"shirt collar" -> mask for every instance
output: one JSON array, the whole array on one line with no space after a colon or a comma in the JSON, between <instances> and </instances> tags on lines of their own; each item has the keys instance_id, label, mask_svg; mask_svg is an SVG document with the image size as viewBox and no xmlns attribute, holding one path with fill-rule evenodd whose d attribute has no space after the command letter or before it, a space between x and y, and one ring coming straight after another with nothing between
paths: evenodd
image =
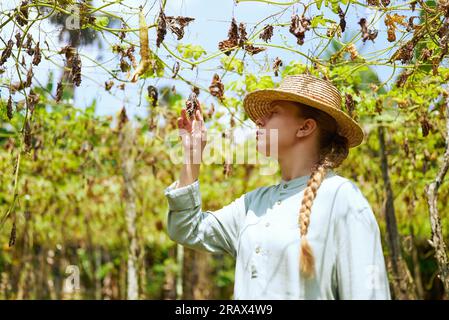
<instances>
[{"instance_id":1,"label":"shirt collar","mask_svg":"<svg viewBox=\"0 0 449 320\"><path fill-rule=\"evenodd\" d=\"M281 189L282 190L290 190L295 189L295 190L303 186L307 185L307 183L310 177L310 174L308 175L299 176L289 180L279 179L279 181L278 185ZM329 169L325 177L326 178L335 175L335 172L331 169Z\"/></svg>"}]
</instances>

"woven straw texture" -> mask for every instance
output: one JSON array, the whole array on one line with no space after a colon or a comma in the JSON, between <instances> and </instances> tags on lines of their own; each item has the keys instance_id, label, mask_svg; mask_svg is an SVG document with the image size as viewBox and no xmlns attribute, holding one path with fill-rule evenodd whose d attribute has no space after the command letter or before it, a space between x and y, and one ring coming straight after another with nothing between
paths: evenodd
<instances>
[{"instance_id":1,"label":"woven straw texture","mask_svg":"<svg viewBox=\"0 0 449 320\"><path fill-rule=\"evenodd\" d=\"M246 95L243 102L244 108L250 119L254 122L268 113L270 109L270 103L275 100L279 100L296 101L314 108L322 110L332 116L336 121L338 125L338 133L348 139L349 148L360 145L363 141L364 135L362 128L348 115L342 109L342 98L337 88L329 81L307 74L295 75L286 76L281 82L278 88L272 89L262 89L251 92Z\"/></svg>"}]
</instances>

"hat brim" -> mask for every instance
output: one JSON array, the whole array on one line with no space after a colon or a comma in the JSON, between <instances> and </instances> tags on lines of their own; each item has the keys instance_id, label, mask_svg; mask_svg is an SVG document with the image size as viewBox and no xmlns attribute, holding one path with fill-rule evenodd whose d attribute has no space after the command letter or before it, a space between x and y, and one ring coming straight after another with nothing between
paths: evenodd
<instances>
[{"instance_id":1,"label":"hat brim","mask_svg":"<svg viewBox=\"0 0 449 320\"><path fill-rule=\"evenodd\" d=\"M250 92L246 95L243 102L244 109L250 119L254 122L261 117L265 116L271 108L270 103L276 100L283 100L299 102L306 105L320 110L327 113L336 120L338 128L337 132L348 139L348 145L350 148L358 146L363 142L364 134L362 128L349 116L344 112L333 107L327 104L326 101L322 101L313 98L288 91L284 91L280 89L261 89Z\"/></svg>"}]
</instances>

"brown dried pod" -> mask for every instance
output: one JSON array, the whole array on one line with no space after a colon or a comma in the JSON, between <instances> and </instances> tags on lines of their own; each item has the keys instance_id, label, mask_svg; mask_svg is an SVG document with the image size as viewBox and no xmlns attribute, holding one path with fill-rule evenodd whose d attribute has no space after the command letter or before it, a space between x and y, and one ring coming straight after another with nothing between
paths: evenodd
<instances>
[{"instance_id":1,"label":"brown dried pod","mask_svg":"<svg viewBox=\"0 0 449 320\"><path fill-rule=\"evenodd\" d=\"M126 72L130 70L131 68L130 64L129 63L125 61L124 57L121 57L120 62L120 68L122 72Z\"/></svg>"},{"instance_id":2,"label":"brown dried pod","mask_svg":"<svg viewBox=\"0 0 449 320\"><path fill-rule=\"evenodd\" d=\"M224 86L220 79L219 75L215 73L212 80L211 84L209 87L209 91L212 96L218 97L221 101L223 100L224 90Z\"/></svg>"},{"instance_id":3,"label":"brown dried pod","mask_svg":"<svg viewBox=\"0 0 449 320\"><path fill-rule=\"evenodd\" d=\"M24 132L24 137L25 151L27 152L31 149L32 145L32 137L30 123L29 124L29 119L26 119L25 123Z\"/></svg>"},{"instance_id":4,"label":"brown dried pod","mask_svg":"<svg viewBox=\"0 0 449 320\"><path fill-rule=\"evenodd\" d=\"M0 66L2 66L8 59L11 55L12 51L12 48L14 44L13 40L9 39L5 48L2 53L1 57L0 58Z\"/></svg>"},{"instance_id":5,"label":"brown dried pod","mask_svg":"<svg viewBox=\"0 0 449 320\"><path fill-rule=\"evenodd\" d=\"M63 93L63 85L61 80L60 83L59 81L57 85L56 98L56 102L58 102L62 99Z\"/></svg>"},{"instance_id":6,"label":"brown dried pod","mask_svg":"<svg viewBox=\"0 0 449 320\"><path fill-rule=\"evenodd\" d=\"M25 48L28 50L26 51L29 56L33 56L34 54L34 48L32 46L33 40L32 35L28 33L27 36L27 40L25 44Z\"/></svg>"},{"instance_id":7,"label":"brown dried pod","mask_svg":"<svg viewBox=\"0 0 449 320\"><path fill-rule=\"evenodd\" d=\"M105 89L106 91L110 91L110 90L113 86L114 85L114 81L112 80L108 81L106 81L105 84Z\"/></svg>"},{"instance_id":8,"label":"brown dried pod","mask_svg":"<svg viewBox=\"0 0 449 320\"><path fill-rule=\"evenodd\" d=\"M349 116L355 120L356 120L355 109L355 103L351 94L346 93L345 96L345 103L346 109L348 112Z\"/></svg>"},{"instance_id":9,"label":"brown dried pod","mask_svg":"<svg viewBox=\"0 0 449 320\"><path fill-rule=\"evenodd\" d=\"M64 47L57 53L62 54L64 54L67 61L71 60L75 54L76 51L75 48L69 45Z\"/></svg>"},{"instance_id":10,"label":"brown dried pod","mask_svg":"<svg viewBox=\"0 0 449 320\"><path fill-rule=\"evenodd\" d=\"M345 18L345 14L339 6L338 8L338 14L340 19L339 23L341 30L341 32L344 32L345 31L346 23Z\"/></svg>"},{"instance_id":11,"label":"brown dried pod","mask_svg":"<svg viewBox=\"0 0 449 320\"><path fill-rule=\"evenodd\" d=\"M273 35L274 26L273 28L273 26L268 24L269 25L265 25L263 30L261 34L260 33L259 38L263 40L268 43L268 41L270 41Z\"/></svg>"},{"instance_id":12,"label":"brown dried pod","mask_svg":"<svg viewBox=\"0 0 449 320\"><path fill-rule=\"evenodd\" d=\"M180 63L177 61L176 61L173 66L172 71L173 73L172 78L176 78L177 75L179 71L180 67Z\"/></svg>"},{"instance_id":13,"label":"brown dried pod","mask_svg":"<svg viewBox=\"0 0 449 320\"><path fill-rule=\"evenodd\" d=\"M350 43L345 49L345 51L349 52L351 57L352 62L353 61L356 60L359 55L357 49L353 43Z\"/></svg>"},{"instance_id":14,"label":"brown dried pod","mask_svg":"<svg viewBox=\"0 0 449 320\"><path fill-rule=\"evenodd\" d=\"M7 102L7 116L9 120L11 120L13 116L13 114L12 99L11 95L10 95Z\"/></svg>"},{"instance_id":15,"label":"brown dried pod","mask_svg":"<svg viewBox=\"0 0 449 320\"><path fill-rule=\"evenodd\" d=\"M121 41L122 42L126 37L126 32L122 31L120 31L119 34L119 38ZM126 25L122 22L121 28L124 29L126 28Z\"/></svg>"},{"instance_id":16,"label":"brown dried pod","mask_svg":"<svg viewBox=\"0 0 449 320\"><path fill-rule=\"evenodd\" d=\"M156 46L160 48L160 44L164 41L165 36L167 32L166 27L167 26L166 21L166 17L164 13L162 7L160 10L157 27L157 33Z\"/></svg>"},{"instance_id":17,"label":"brown dried pod","mask_svg":"<svg viewBox=\"0 0 449 320\"><path fill-rule=\"evenodd\" d=\"M200 90L197 86L193 86L192 90L198 97L200 94Z\"/></svg>"},{"instance_id":18,"label":"brown dried pod","mask_svg":"<svg viewBox=\"0 0 449 320\"><path fill-rule=\"evenodd\" d=\"M126 112L126 108L124 107L123 107L120 113L118 121L118 130L119 132L128 121L128 117Z\"/></svg>"},{"instance_id":19,"label":"brown dried pod","mask_svg":"<svg viewBox=\"0 0 449 320\"><path fill-rule=\"evenodd\" d=\"M15 244L16 238L16 223L14 220L12 227L9 240L9 247L11 247Z\"/></svg>"},{"instance_id":20,"label":"brown dried pod","mask_svg":"<svg viewBox=\"0 0 449 320\"><path fill-rule=\"evenodd\" d=\"M27 4L28 6L28 0L23 0L19 8L19 9L14 10L16 11L15 18L17 22L20 26L24 26L28 24L28 20L29 16L28 13L28 9Z\"/></svg>"},{"instance_id":21,"label":"brown dried pod","mask_svg":"<svg viewBox=\"0 0 449 320\"><path fill-rule=\"evenodd\" d=\"M151 85L147 87L147 90L148 96L150 100L151 104L153 108L156 107L158 100L158 91L156 87Z\"/></svg>"},{"instance_id":22,"label":"brown dried pod","mask_svg":"<svg viewBox=\"0 0 449 320\"><path fill-rule=\"evenodd\" d=\"M32 63L33 65L38 66L40 64L42 57L42 55L40 49L40 44L38 41L34 49L34 57Z\"/></svg>"},{"instance_id":23,"label":"brown dried pod","mask_svg":"<svg viewBox=\"0 0 449 320\"><path fill-rule=\"evenodd\" d=\"M429 133L431 129L431 125L428 120L426 116L421 116L420 121L421 127L422 129L422 133L423 137L426 137Z\"/></svg>"},{"instance_id":24,"label":"brown dried pod","mask_svg":"<svg viewBox=\"0 0 449 320\"><path fill-rule=\"evenodd\" d=\"M293 14L291 18L291 24L289 30L290 33L294 35L297 39L297 43L298 45L302 45L304 44L305 32L309 30L310 30L310 28L311 20L303 16L299 17L297 14Z\"/></svg>"},{"instance_id":25,"label":"brown dried pod","mask_svg":"<svg viewBox=\"0 0 449 320\"><path fill-rule=\"evenodd\" d=\"M40 98L41 97L32 90L30 90L30 92L27 97L28 108L29 108L31 115L32 113L33 115L36 104L39 102Z\"/></svg>"},{"instance_id":26,"label":"brown dried pod","mask_svg":"<svg viewBox=\"0 0 449 320\"><path fill-rule=\"evenodd\" d=\"M78 53L77 53L73 56L72 61L72 71L71 69L72 80L75 85L79 87L81 83L81 67L82 65L81 60Z\"/></svg>"},{"instance_id":27,"label":"brown dried pod","mask_svg":"<svg viewBox=\"0 0 449 320\"><path fill-rule=\"evenodd\" d=\"M401 60L402 65L403 64L408 63L412 60L413 56L414 48L414 44L412 40L410 40L400 48L396 57L395 56L395 60Z\"/></svg>"},{"instance_id":28,"label":"brown dried pod","mask_svg":"<svg viewBox=\"0 0 449 320\"><path fill-rule=\"evenodd\" d=\"M21 47L22 39L21 35L18 31L15 35L16 43L16 47L19 48Z\"/></svg>"},{"instance_id":29,"label":"brown dried pod","mask_svg":"<svg viewBox=\"0 0 449 320\"><path fill-rule=\"evenodd\" d=\"M134 69L135 68L137 67L137 61L133 53L135 52L135 48L132 44L126 51L126 55L125 56L129 58Z\"/></svg>"},{"instance_id":30,"label":"brown dried pod","mask_svg":"<svg viewBox=\"0 0 449 320\"><path fill-rule=\"evenodd\" d=\"M186 110L189 117L191 119L193 118L194 114L198 108L199 106L199 102L195 93L196 92L192 92L186 101Z\"/></svg>"},{"instance_id":31,"label":"brown dried pod","mask_svg":"<svg viewBox=\"0 0 449 320\"><path fill-rule=\"evenodd\" d=\"M29 71L28 69L26 80L24 84L24 88L27 88L31 86L33 77L34 75L32 66L30 66ZM23 89L21 88L19 89L17 90L19 90Z\"/></svg>"},{"instance_id":32,"label":"brown dried pod","mask_svg":"<svg viewBox=\"0 0 449 320\"><path fill-rule=\"evenodd\" d=\"M278 57L276 57L273 64L273 69L275 76L278 76L279 72L279 67L283 65L282 60Z\"/></svg>"},{"instance_id":33,"label":"brown dried pod","mask_svg":"<svg viewBox=\"0 0 449 320\"><path fill-rule=\"evenodd\" d=\"M117 85L117 87L118 89L123 90L125 89L125 83L121 83L123 84Z\"/></svg>"}]
</instances>

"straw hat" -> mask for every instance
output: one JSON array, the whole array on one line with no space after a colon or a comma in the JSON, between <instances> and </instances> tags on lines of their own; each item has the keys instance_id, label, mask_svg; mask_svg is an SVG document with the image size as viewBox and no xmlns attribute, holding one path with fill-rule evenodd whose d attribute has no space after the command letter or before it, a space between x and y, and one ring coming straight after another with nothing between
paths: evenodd
<instances>
[{"instance_id":1,"label":"straw hat","mask_svg":"<svg viewBox=\"0 0 449 320\"><path fill-rule=\"evenodd\" d=\"M275 100L286 100L299 102L311 107L324 111L335 119L338 126L337 133L347 138L349 147L354 147L362 143L364 136L362 128L348 115L341 109L342 96L336 87L330 82L308 74L286 76L282 81L277 89L264 89L256 90L247 94L244 99L243 104L245 111L253 122L267 114L270 109L270 103Z\"/></svg>"}]
</instances>

